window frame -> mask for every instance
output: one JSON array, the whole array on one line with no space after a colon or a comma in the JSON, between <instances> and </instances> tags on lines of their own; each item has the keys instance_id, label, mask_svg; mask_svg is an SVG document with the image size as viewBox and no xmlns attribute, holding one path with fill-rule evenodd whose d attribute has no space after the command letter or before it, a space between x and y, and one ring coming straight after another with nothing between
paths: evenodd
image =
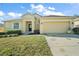
<instances>
[{"instance_id":1,"label":"window frame","mask_svg":"<svg viewBox=\"0 0 79 59\"><path fill-rule=\"evenodd\" d=\"M19 29L19 23L14 23L13 25L13 29Z\"/></svg>"}]
</instances>

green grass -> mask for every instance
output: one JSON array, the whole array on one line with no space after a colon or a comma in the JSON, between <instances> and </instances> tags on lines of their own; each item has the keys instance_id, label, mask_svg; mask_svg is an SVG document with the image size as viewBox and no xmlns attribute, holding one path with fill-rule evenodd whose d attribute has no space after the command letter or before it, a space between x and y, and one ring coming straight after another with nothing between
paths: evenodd
<instances>
[{"instance_id":1,"label":"green grass","mask_svg":"<svg viewBox=\"0 0 79 59\"><path fill-rule=\"evenodd\" d=\"M45 37L41 36L36 36L32 35L34 36L30 35L32 36L28 35L30 36L26 36L12 37L4 38L0 38L0 56L51 56L52 55L50 50L45 39Z\"/></svg>"}]
</instances>

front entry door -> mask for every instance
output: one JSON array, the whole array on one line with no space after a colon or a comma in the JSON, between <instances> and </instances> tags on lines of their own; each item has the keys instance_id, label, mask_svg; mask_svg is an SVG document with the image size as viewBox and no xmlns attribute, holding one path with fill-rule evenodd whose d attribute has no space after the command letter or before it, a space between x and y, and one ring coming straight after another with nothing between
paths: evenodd
<instances>
[{"instance_id":1,"label":"front entry door","mask_svg":"<svg viewBox=\"0 0 79 59\"><path fill-rule=\"evenodd\" d=\"M28 31L31 32L32 30L32 24L28 24Z\"/></svg>"},{"instance_id":2,"label":"front entry door","mask_svg":"<svg viewBox=\"0 0 79 59\"><path fill-rule=\"evenodd\" d=\"M26 33L31 33L32 31L32 22L30 21L26 21Z\"/></svg>"}]
</instances>

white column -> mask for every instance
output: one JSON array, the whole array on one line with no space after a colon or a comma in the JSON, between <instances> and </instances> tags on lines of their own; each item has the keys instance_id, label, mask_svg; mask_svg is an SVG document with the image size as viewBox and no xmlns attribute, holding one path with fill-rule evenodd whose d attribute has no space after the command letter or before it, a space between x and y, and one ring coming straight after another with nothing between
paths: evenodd
<instances>
[{"instance_id":1,"label":"white column","mask_svg":"<svg viewBox=\"0 0 79 59\"><path fill-rule=\"evenodd\" d=\"M32 33L34 33L34 19L32 22Z\"/></svg>"}]
</instances>

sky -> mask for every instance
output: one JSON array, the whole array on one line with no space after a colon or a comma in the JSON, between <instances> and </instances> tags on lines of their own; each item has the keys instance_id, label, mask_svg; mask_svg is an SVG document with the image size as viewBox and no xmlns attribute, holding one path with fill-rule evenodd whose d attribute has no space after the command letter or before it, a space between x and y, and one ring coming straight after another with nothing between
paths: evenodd
<instances>
[{"instance_id":1,"label":"sky","mask_svg":"<svg viewBox=\"0 0 79 59\"><path fill-rule=\"evenodd\" d=\"M0 3L0 22L1 22L8 19L19 18L24 14L28 13L32 13L32 14L36 13L43 16L50 15L56 15L69 16L79 15L79 3Z\"/></svg>"}]
</instances>

